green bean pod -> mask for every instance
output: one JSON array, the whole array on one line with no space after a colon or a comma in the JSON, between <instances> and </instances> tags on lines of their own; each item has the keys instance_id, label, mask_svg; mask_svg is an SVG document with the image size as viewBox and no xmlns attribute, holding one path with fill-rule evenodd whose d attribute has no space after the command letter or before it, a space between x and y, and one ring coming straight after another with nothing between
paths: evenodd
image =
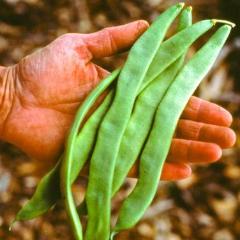
<instances>
[{"instance_id":1,"label":"green bean pod","mask_svg":"<svg viewBox=\"0 0 240 240\"><path fill-rule=\"evenodd\" d=\"M18 213L16 217L15 221L28 220L37 217L46 212L52 207L61 196L59 186L59 179L60 159L55 167L48 172L41 180L32 198L28 202ZM112 90L100 106L92 115L86 123L81 131L81 133L76 141L76 150L74 154L72 167L71 176L71 183L74 182L83 164L87 161L95 140L96 130L100 123L103 116L106 112L111 102L113 94ZM163 26L163 31L166 31L170 24L177 15L176 8L178 9L179 5L173 6L165 12L173 14L170 18L169 23ZM55 191L52 190L55 189Z\"/></svg>"},{"instance_id":2,"label":"green bean pod","mask_svg":"<svg viewBox=\"0 0 240 240\"><path fill-rule=\"evenodd\" d=\"M88 212L88 221L86 233L86 240L91 240L98 239L105 240L109 239L110 232L111 199L112 181L115 163L122 136L126 127L131 114L135 99L142 82L150 64L163 39L168 28L179 12L180 12L184 4L178 4L175 6L170 8L160 16L138 40L131 49L126 62L120 74L116 89L116 92L112 104L100 125L95 146L90 163L90 174L86 196ZM152 45L148 45L150 41Z\"/></svg>"},{"instance_id":3,"label":"green bean pod","mask_svg":"<svg viewBox=\"0 0 240 240\"><path fill-rule=\"evenodd\" d=\"M15 221L24 220L28 220L36 217L46 212L49 208L53 206L60 197L59 178L60 160L53 169L41 179L40 183L39 183L34 195L31 199L18 213L16 217ZM80 124L89 110L92 105L95 101L102 93L117 77L120 71L121 70L116 70L100 83L90 94L80 108L77 114L76 121ZM75 143L75 139L77 130L76 125L72 130L76 131L75 133L71 135L71 141ZM78 162L80 169L83 165L83 163Z\"/></svg>"},{"instance_id":4,"label":"green bean pod","mask_svg":"<svg viewBox=\"0 0 240 240\"><path fill-rule=\"evenodd\" d=\"M175 129L179 118L183 110L189 99L201 81L208 72L215 61L229 34L231 29L232 28L224 24L210 39L193 57L183 68L169 88L166 94L160 104L157 111L154 122L153 127L141 156L140 165L140 175L137 184L132 192L124 202L120 210L119 217L116 225L113 230L113 235L117 232L132 227L140 219L151 202L157 189L158 184L163 164L167 156Z\"/></svg>"},{"instance_id":5,"label":"green bean pod","mask_svg":"<svg viewBox=\"0 0 240 240\"><path fill-rule=\"evenodd\" d=\"M178 22L177 32L179 32L192 25L192 8L193 7L189 6L185 8L182 12L180 16L179 23Z\"/></svg>"},{"instance_id":6,"label":"green bean pod","mask_svg":"<svg viewBox=\"0 0 240 240\"><path fill-rule=\"evenodd\" d=\"M150 131L151 127L152 120L158 104L160 100L167 88L182 65L184 59L180 58L174 63L150 84L142 93L138 98L134 108L134 110L123 137L121 143L115 166L113 179L112 190L112 196L116 193L124 181L130 169L134 163L143 145L149 131ZM84 201L78 208L78 215L87 215L86 202Z\"/></svg>"},{"instance_id":7,"label":"green bean pod","mask_svg":"<svg viewBox=\"0 0 240 240\"><path fill-rule=\"evenodd\" d=\"M63 156L61 156L56 165L46 174L42 178L37 187L34 194L30 200L23 206L17 214L14 221L23 221L32 219L37 217L45 213L56 204L57 201L61 198L60 185L60 178L59 174L60 168L60 164ZM104 100L102 104L90 117L86 123L83 127L79 135L76 140L74 152L74 161L73 166L71 172L71 183L73 183L76 179L80 170L85 163L94 144L95 135L100 122L111 102L111 100L114 92L110 92L108 96ZM101 84L106 84L102 82L106 80L102 80Z\"/></svg>"},{"instance_id":8,"label":"green bean pod","mask_svg":"<svg viewBox=\"0 0 240 240\"><path fill-rule=\"evenodd\" d=\"M148 70L140 90L141 91L167 67L171 64L185 52L197 39L214 26L215 22L214 20L202 20L186 28L173 36L169 39L162 43L157 52Z\"/></svg>"},{"instance_id":9,"label":"green bean pod","mask_svg":"<svg viewBox=\"0 0 240 240\"><path fill-rule=\"evenodd\" d=\"M56 202L57 199L60 199L61 195L59 185L59 178L60 160L51 171L50 171L41 179L33 196L20 210L17 214L14 221L11 225L13 225L15 221L20 221L29 220L37 217L43 214L49 210Z\"/></svg>"},{"instance_id":10,"label":"green bean pod","mask_svg":"<svg viewBox=\"0 0 240 240\"><path fill-rule=\"evenodd\" d=\"M112 188L112 194L114 195L119 189L127 175L130 169L136 160L138 156L151 129L152 123L154 116L156 110L161 100L171 83L174 79L176 75L184 63L185 53L172 64L144 89L138 97L131 117L122 139L119 151L116 162L113 181ZM192 19L191 6L183 10L180 16L179 24L178 29L180 31L186 28L192 24Z\"/></svg>"},{"instance_id":11,"label":"green bean pod","mask_svg":"<svg viewBox=\"0 0 240 240\"><path fill-rule=\"evenodd\" d=\"M107 88L112 82L119 74L120 70L116 70L95 88L90 94L81 106L77 112L73 126L72 126L67 140L66 147L63 159L61 164L60 175L60 187L69 219L74 235L75 239L80 240L82 239L82 232L81 223L77 213L75 215L75 205L73 197L71 190L72 178L71 179L72 162L75 144L78 133L79 128L87 113L97 99Z\"/></svg>"},{"instance_id":12,"label":"green bean pod","mask_svg":"<svg viewBox=\"0 0 240 240\"><path fill-rule=\"evenodd\" d=\"M56 165L50 172L46 174L40 182L36 190L34 195L30 201L23 207L17 215L16 220L28 220L38 216L44 213L52 207L60 197L59 182L59 165ZM92 147L95 140L95 136L96 132L90 131L91 127L95 126L94 130L99 124L103 116L107 110L112 98L107 96L104 101L97 110L95 116L95 112L90 118L94 119L91 125L90 123L88 127L88 121L85 123L86 127L84 131L88 132L87 135L89 135L88 141L82 140L81 142L80 140L75 143L80 146L84 146L84 154L78 155L74 155L74 168L72 172L71 183L75 180L80 170L79 166L81 166L80 162L85 163L88 157ZM208 23L204 22L202 27L202 33L207 30L210 19ZM186 49L193 41L187 41L187 38L185 42ZM173 63L177 58L178 55L171 60ZM190 34L193 34L192 29L189 29ZM173 48L172 55L176 54ZM55 189L55 192L53 193L52 189ZM147 83L151 82L148 79ZM98 119L97 115L101 116ZM47 193L52 193L53 194L44 194ZM175 45L175 42L171 43ZM170 40L169 38L166 42Z\"/></svg>"},{"instance_id":13,"label":"green bean pod","mask_svg":"<svg viewBox=\"0 0 240 240\"><path fill-rule=\"evenodd\" d=\"M16 217L16 220L28 220L36 217L44 213L52 207L60 197L59 180L59 164L57 164L52 170L43 177L38 186L33 197L19 212ZM74 164L73 165L74 167L71 174L71 183L75 180L81 168L81 165L85 163L91 151L95 138L96 132L91 131L91 128L96 130L103 116L107 110L112 98L107 96L104 101L96 111L91 115L90 119L93 119L89 125L88 120L84 126L83 130L83 135L85 134L89 136L88 141L86 141L81 137L79 138L83 140L77 140L76 143L79 146L84 146L84 154L74 154L73 160ZM209 26L204 22L203 24L205 28L203 28L202 32L207 31ZM184 46L187 48L192 42L186 40ZM173 56L177 53L172 49ZM173 62L178 57L174 57L171 61ZM189 32L193 34L192 29L189 29ZM151 82L148 79L147 83ZM174 46L175 42L172 43ZM114 93L112 92L110 95ZM52 190L55 189L55 191ZM170 40L170 39L165 42Z\"/></svg>"},{"instance_id":14,"label":"green bean pod","mask_svg":"<svg viewBox=\"0 0 240 240\"><path fill-rule=\"evenodd\" d=\"M113 91L111 91L105 98L103 102L95 111L90 117L87 121L86 123L80 131L76 139L73 156L73 161L71 173L71 183L73 183L76 179L79 174L79 173L83 166L89 158L93 149L95 143L97 131L102 120L108 108L110 107L111 101L113 97Z\"/></svg>"},{"instance_id":15,"label":"green bean pod","mask_svg":"<svg viewBox=\"0 0 240 240\"><path fill-rule=\"evenodd\" d=\"M158 49L156 54L139 89L138 94L143 91L145 87L153 81L156 77L158 75L168 67L182 55L183 55L193 42L197 39L207 31L214 25L214 20L204 20L186 28L186 29L179 32L169 39L162 43ZM78 210L79 213L85 213L84 209L85 203L83 203ZM131 152L133 152L136 158L139 152L135 151L133 148L127 153L131 156ZM153 73L152 69L156 68L157 65L156 73ZM137 160L135 159L131 157L131 161ZM136 146L136 150L140 150ZM141 140L138 145L141 145ZM180 43L181 47L178 47ZM184 41L181 39L185 39Z\"/></svg>"},{"instance_id":16,"label":"green bean pod","mask_svg":"<svg viewBox=\"0 0 240 240\"><path fill-rule=\"evenodd\" d=\"M102 104L92 115L86 123L80 133L76 143L76 154L74 154L74 168L72 171L72 176L73 182L75 180L78 174L79 170L78 164L79 158L86 158L89 154L92 148L92 145L94 141L96 129L110 104L112 97L107 96ZM213 26L213 20L206 20L195 24L194 28L189 28L188 31L184 32L184 35L178 35L171 38L163 43L164 47L160 47L157 52L162 51L167 51L167 47L171 45L173 46L179 44L179 38L183 37L187 39L183 45L186 49L199 37ZM162 69L164 69L182 55L177 51L179 50L170 49L172 52L172 56L166 63ZM83 137L80 137L83 131L83 135L92 133L90 138L89 136L86 142ZM158 53L158 58L153 58L157 61L162 62L164 61L164 57L160 58L161 54ZM152 79L146 80L144 77L144 85L151 83ZM83 145L87 152L85 155L80 149ZM108 95L113 95L112 90ZM190 36L194 35L194 37L189 38L189 34ZM144 88L142 85L140 89ZM181 26L179 26L179 27L181 31ZM138 95L140 92L138 90ZM89 125L91 121L91 126ZM93 129L94 131L90 131ZM183 53L184 55L184 50ZM160 69L162 72L161 68Z\"/></svg>"},{"instance_id":17,"label":"green bean pod","mask_svg":"<svg viewBox=\"0 0 240 240\"><path fill-rule=\"evenodd\" d=\"M162 43L158 49L156 54L138 91L138 95L149 84L162 72L168 67L182 55L183 55L195 40L197 39L211 28L213 27L215 22L212 20L204 20L186 28L186 29L179 32L169 39ZM84 209L85 204L83 203L78 210L79 213L84 213ZM132 152L137 156L138 153L131 149ZM156 73L153 72L153 69L155 69ZM105 145L105 152L107 148ZM126 96L126 92L124 96ZM181 46L180 48L179 43ZM94 229L94 227L91 228ZM131 153L126 153L129 154ZM100 169L100 164L99 167Z\"/></svg>"}]
</instances>

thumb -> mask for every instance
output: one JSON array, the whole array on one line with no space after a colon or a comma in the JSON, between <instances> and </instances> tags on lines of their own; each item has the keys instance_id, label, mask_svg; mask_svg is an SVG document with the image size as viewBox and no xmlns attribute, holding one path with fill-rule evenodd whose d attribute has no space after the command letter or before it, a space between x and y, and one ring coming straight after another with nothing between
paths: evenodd
<instances>
[{"instance_id":1,"label":"thumb","mask_svg":"<svg viewBox=\"0 0 240 240\"><path fill-rule=\"evenodd\" d=\"M125 50L129 48L149 26L148 22L144 20L139 20L131 23L114 27L110 27L94 33L84 35L81 37L88 49L92 54L94 58L98 58L110 56L114 54Z\"/></svg>"}]
</instances>

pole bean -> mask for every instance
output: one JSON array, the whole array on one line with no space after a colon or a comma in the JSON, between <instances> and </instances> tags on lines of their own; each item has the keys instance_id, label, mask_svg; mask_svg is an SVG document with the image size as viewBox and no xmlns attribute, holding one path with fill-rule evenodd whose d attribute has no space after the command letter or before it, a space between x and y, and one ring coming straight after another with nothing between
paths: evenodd
<instances>
[{"instance_id":1,"label":"pole bean","mask_svg":"<svg viewBox=\"0 0 240 240\"><path fill-rule=\"evenodd\" d=\"M85 236L87 240L91 240L98 239L105 240L109 239L110 233L111 197L112 180L113 176L115 163L122 136L129 120L137 94L146 73L162 41L169 26L183 7L183 4L178 4L166 13L161 15L138 40L132 47L125 64L120 74L117 84L115 95L113 101L100 126L95 147L90 162L90 169L88 186L86 196L88 215L88 222Z\"/></svg>"},{"instance_id":2,"label":"pole bean","mask_svg":"<svg viewBox=\"0 0 240 240\"><path fill-rule=\"evenodd\" d=\"M33 196L29 202L19 211L14 221L24 220L28 220L36 217L44 213L51 207L55 204L57 199L61 197L59 185L59 178L60 160L55 167L47 174L42 178ZM101 82L90 94L82 105L78 111L77 116L75 122L80 125L86 114L92 105L95 101L117 77L119 74L120 70L116 70ZM75 142L77 131L76 125L74 125L72 131L75 130L74 135L71 135L72 138L71 141ZM82 168L83 162L78 161L79 168Z\"/></svg>"},{"instance_id":3,"label":"pole bean","mask_svg":"<svg viewBox=\"0 0 240 240\"><path fill-rule=\"evenodd\" d=\"M136 186L132 192L124 202L120 210L119 217L116 225L113 230L113 235L117 232L131 227L140 219L152 200L156 191L163 164L169 150L171 141L179 118L187 102L202 79L207 73L213 64L218 55L230 32L231 27L224 24L194 56L183 68L169 88L163 99L160 103L156 114L152 130L140 158L140 175Z\"/></svg>"},{"instance_id":4,"label":"pole bean","mask_svg":"<svg viewBox=\"0 0 240 240\"><path fill-rule=\"evenodd\" d=\"M113 181L112 190L113 196L118 190L122 184L127 174L137 158L151 129L154 116L156 109L165 93L178 72L182 66L185 58L185 53L164 71L153 81L146 87L138 97L131 117L126 130L122 139L119 151L116 162ZM191 7L185 9L181 12L178 29L180 31L191 25L192 18L191 11Z\"/></svg>"},{"instance_id":5,"label":"pole bean","mask_svg":"<svg viewBox=\"0 0 240 240\"><path fill-rule=\"evenodd\" d=\"M15 221L29 220L47 212L57 201L61 197L59 185L59 174L61 157L56 166L43 177L40 182L33 196L27 203L18 213L16 217ZM87 160L94 145L97 129L103 117L110 105L114 94L113 89L104 100L97 110L91 115L89 119L84 126L76 141L74 156L71 173L71 183L73 183L77 177L82 166ZM163 33L167 31L168 28L179 12L181 4L178 4L166 10L159 18L162 22L165 20L165 25L162 25Z\"/></svg>"}]
</instances>

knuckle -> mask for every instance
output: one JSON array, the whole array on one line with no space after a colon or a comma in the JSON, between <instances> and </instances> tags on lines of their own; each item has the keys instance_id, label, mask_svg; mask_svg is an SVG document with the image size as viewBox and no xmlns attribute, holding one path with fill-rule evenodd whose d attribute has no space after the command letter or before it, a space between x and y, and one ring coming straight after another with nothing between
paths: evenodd
<instances>
[{"instance_id":1,"label":"knuckle","mask_svg":"<svg viewBox=\"0 0 240 240\"><path fill-rule=\"evenodd\" d=\"M113 28L108 27L110 28L106 28L102 30L103 32L102 31L103 36L103 40L106 42L105 46L107 46L107 47L111 52L114 51L114 53L117 49L115 41L112 35L111 30Z\"/></svg>"}]
</instances>

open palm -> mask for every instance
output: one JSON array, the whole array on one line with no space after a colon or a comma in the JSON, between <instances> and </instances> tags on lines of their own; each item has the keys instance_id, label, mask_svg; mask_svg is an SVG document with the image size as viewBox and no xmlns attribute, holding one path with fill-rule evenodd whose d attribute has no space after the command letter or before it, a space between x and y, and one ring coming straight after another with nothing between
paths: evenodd
<instances>
[{"instance_id":1,"label":"open palm","mask_svg":"<svg viewBox=\"0 0 240 240\"><path fill-rule=\"evenodd\" d=\"M134 42L146 29L149 25L144 21L137 21L126 25L105 29L99 32L90 34L66 34L58 38L47 46L24 58L16 65L5 70L14 78L14 102L9 115L3 129L3 139L14 144L31 156L43 162L50 163L57 159L63 150L64 140L73 120L76 110L96 84L109 73L91 61L94 59L109 56L129 48ZM182 116L168 157L168 161L165 165L162 177L166 179L176 179L183 178L189 175L191 170L188 164L192 162L210 162L219 159L221 155L221 148L229 147L235 142L235 134L228 128L231 123L231 115L225 110L213 104L192 96Z\"/></svg>"}]
</instances>

